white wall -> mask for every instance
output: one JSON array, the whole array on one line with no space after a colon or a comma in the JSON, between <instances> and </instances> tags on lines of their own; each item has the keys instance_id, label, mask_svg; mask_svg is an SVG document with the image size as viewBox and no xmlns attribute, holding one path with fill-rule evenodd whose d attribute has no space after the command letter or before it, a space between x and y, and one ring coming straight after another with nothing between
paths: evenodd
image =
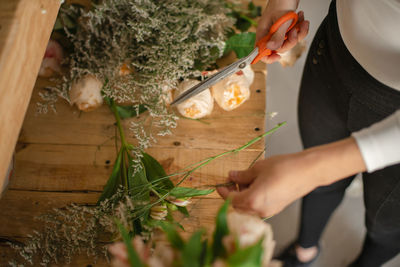
<instances>
[{"instance_id":1,"label":"white wall","mask_svg":"<svg viewBox=\"0 0 400 267\"><path fill-rule=\"evenodd\" d=\"M301 78L307 51L300 58L293 67L288 67L284 68L278 63L268 65L267 86L267 105L266 103L267 114L273 112L278 112L278 115L271 119L267 119L266 124L267 129L271 128L276 124L283 121L288 123L271 136L267 138L267 148L266 155L268 156L293 152L300 151L302 147L299 134L297 119L297 100ZM300 0L299 10L303 10L306 18L310 21L310 29L309 34L306 39L309 47L319 25L328 11L330 0Z\"/></svg>"}]
</instances>

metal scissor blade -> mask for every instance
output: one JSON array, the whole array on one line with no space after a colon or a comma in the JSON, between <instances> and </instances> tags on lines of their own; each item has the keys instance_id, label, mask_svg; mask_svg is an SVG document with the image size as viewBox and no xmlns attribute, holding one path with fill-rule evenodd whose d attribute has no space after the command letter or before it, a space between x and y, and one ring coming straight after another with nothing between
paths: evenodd
<instances>
[{"instance_id":1,"label":"metal scissor blade","mask_svg":"<svg viewBox=\"0 0 400 267\"><path fill-rule=\"evenodd\" d=\"M178 104L196 95L215 84L221 80L233 74L251 64L251 63L258 53L258 48L256 47L249 55L227 66L217 73L211 76L205 80L179 95L170 105Z\"/></svg>"}]
</instances>

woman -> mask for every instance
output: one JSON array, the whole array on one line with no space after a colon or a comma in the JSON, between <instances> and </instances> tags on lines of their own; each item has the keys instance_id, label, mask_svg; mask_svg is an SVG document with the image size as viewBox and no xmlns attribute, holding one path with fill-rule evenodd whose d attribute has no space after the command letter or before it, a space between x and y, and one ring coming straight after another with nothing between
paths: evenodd
<instances>
[{"instance_id":1,"label":"woman","mask_svg":"<svg viewBox=\"0 0 400 267\"><path fill-rule=\"evenodd\" d=\"M279 258L284 262L284 266L309 266L319 254L319 238L331 214L340 203L347 187L357 173L363 173L367 233L361 254L350 266L380 266L400 253L400 0L338 0L332 2L327 16L322 23L310 48L302 79L299 98L299 122L304 151L293 154L276 156L258 162L254 167L244 171L231 171L228 179L240 185L239 193L234 186L217 190L223 198L232 197L233 206L238 209L250 210L264 217L272 216L303 195L301 223L298 239ZM263 14L257 30L257 39L262 38L277 19L288 11L297 10L298 0L270 0ZM284 53L307 35L308 23L299 11L299 32L293 30L288 33L288 39L283 41L289 22L282 26L266 46ZM264 60L269 63L279 60L279 55L275 54Z\"/></svg>"}]
</instances>

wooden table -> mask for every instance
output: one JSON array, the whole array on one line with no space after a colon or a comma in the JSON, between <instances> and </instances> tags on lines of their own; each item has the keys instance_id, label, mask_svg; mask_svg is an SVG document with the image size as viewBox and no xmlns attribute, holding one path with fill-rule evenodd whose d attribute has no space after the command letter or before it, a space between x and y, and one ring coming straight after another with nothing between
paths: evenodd
<instances>
[{"instance_id":1,"label":"wooden table","mask_svg":"<svg viewBox=\"0 0 400 267\"><path fill-rule=\"evenodd\" d=\"M35 115L36 104L39 100L38 91L46 85L46 80L38 79L23 125L16 150L16 167L15 174L10 183L9 189L0 201L0 240L24 240L29 233L36 229L40 229L40 222L34 220L34 217L49 211L55 207L61 207L72 202L79 204L91 204L95 203L111 171L111 166L116 156L113 139L115 132L113 115L105 105L93 112L81 113L60 99L57 105L57 114ZM237 147L264 132L265 108L265 65L261 63L255 66L255 81L251 88L251 99L239 108L231 112L223 111L216 105L212 115L205 120L208 124L186 119L179 120L178 126L171 136L160 137L157 144L147 151L161 162L170 173L205 158ZM188 186L196 186L224 182L227 172L232 169L245 169L264 148L264 142L260 142L237 154L223 158L201 169L184 184ZM201 227L212 228L217 210L222 202L216 193L197 199L189 208L191 216L182 222L188 232L192 232L194 228ZM0 262L4 262L12 256L12 251L2 242L0 257ZM83 266L91 261L80 257L78 262Z\"/></svg>"},{"instance_id":2,"label":"wooden table","mask_svg":"<svg viewBox=\"0 0 400 267\"><path fill-rule=\"evenodd\" d=\"M96 202L111 172L112 164L116 156L114 141L115 128L113 115L105 105L93 112L81 113L61 100L57 105L57 114L35 115L36 104L39 100L38 92L47 85L48 81L39 78L36 83L20 134L15 153L16 159L16 168L8 189L0 201L0 267L15 256L15 252L7 246L8 241L24 241L28 235L36 229L40 229L41 223L33 218L55 208L62 207L70 203L85 204L92 204ZM265 119L266 67L262 62L254 65L255 81L251 88L251 99L241 107L231 112L222 111L216 104L212 115L205 120L207 124L181 118L172 136L158 137L158 143L147 151L159 160L169 173L173 172L200 160L240 146L264 132ZM196 172L185 183L186 187L220 183L225 181L228 171L232 169L245 169L263 149L266 144L262 141L239 153L216 161ZM181 221L188 233L199 227L206 227L209 231L213 227L216 213L222 202L217 193L194 200L192 205L188 207L191 216ZM85 266L94 262L83 255L79 255L70 266ZM95 266L104 266L108 264L101 260ZM128 134L129 130L125 127Z\"/></svg>"}]
</instances>

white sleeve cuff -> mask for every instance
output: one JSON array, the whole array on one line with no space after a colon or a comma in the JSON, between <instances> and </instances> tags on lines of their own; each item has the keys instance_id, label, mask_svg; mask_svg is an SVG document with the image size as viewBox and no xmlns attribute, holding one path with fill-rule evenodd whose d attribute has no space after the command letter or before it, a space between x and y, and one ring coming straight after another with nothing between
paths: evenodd
<instances>
[{"instance_id":1,"label":"white sleeve cuff","mask_svg":"<svg viewBox=\"0 0 400 267\"><path fill-rule=\"evenodd\" d=\"M372 172L397 163L400 163L400 110L399 110L387 118L367 128L361 130L352 134L357 143L367 168L367 172Z\"/></svg>"}]
</instances>

